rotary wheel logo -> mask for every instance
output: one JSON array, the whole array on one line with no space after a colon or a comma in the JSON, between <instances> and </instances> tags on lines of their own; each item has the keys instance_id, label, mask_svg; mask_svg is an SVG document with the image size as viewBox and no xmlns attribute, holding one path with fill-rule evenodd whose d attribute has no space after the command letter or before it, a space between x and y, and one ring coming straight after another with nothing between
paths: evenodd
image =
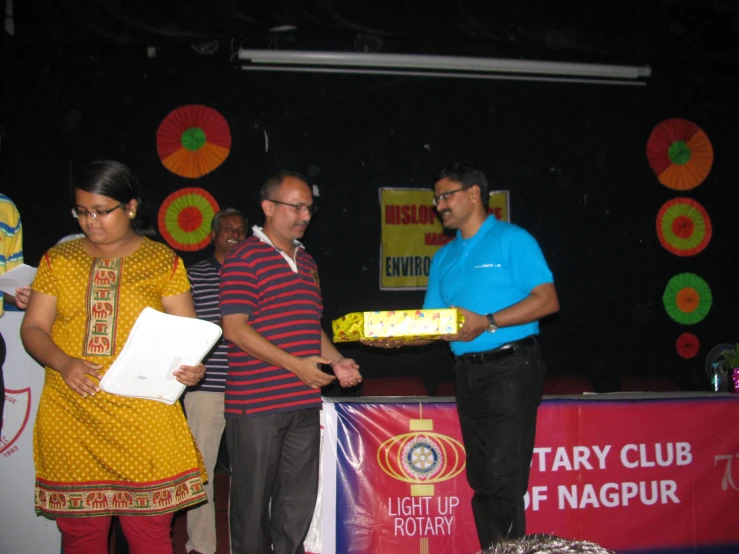
<instances>
[{"instance_id":1,"label":"rotary wheel logo","mask_svg":"<svg viewBox=\"0 0 739 554\"><path fill-rule=\"evenodd\" d=\"M416 440L409 442L403 450L403 457L408 472L415 475L421 479L427 479L437 474L440 470L442 466L442 457L440 448L431 438L421 435L416 438Z\"/></svg>"},{"instance_id":2,"label":"rotary wheel logo","mask_svg":"<svg viewBox=\"0 0 739 554\"><path fill-rule=\"evenodd\" d=\"M409 483L411 496L434 496L434 484L454 478L465 469L465 453L463 445L453 437L433 432L433 420L422 418L422 406L419 406L419 419L409 419L409 432L394 436L383 442L377 450L377 461L383 472L399 481Z\"/></svg>"}]
</instances>

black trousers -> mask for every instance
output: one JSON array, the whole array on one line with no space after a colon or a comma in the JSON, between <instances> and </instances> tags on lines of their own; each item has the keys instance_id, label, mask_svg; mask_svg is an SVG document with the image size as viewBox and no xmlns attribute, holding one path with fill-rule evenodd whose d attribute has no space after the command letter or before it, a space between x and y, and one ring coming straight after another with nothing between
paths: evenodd
<instances>
[{"instance_id":1,"label":"black trousers","mask_svg":"<svg viewBox=\"0 0 739 554\"><path fill-rule=\"evenodd\" d=\"M236 554L304 554L303 543L307 535L316 504L318 483L320 440L320 408L312 408L290 412L235 419L226 417L226 435L231 467L230 516L231 553Z\"/></svg>"},{"instance_id":2,"label":"black trousers","mask_svg":"<svg viewBox=\"0 0 739 554\"><path fill-rule=\"evenodd\" d=\"M526 532L524 502L524 496L527 490L536 429L536 417L541 398L545 367L538 341L536 345L522 347L510 356L489 363L471 364L458 360L455 366L456 373L457 407L466 454L466 476L473 491L472 508L481 548L486 548L504 538L522 537Z\"/></svg>"}]
</instances>

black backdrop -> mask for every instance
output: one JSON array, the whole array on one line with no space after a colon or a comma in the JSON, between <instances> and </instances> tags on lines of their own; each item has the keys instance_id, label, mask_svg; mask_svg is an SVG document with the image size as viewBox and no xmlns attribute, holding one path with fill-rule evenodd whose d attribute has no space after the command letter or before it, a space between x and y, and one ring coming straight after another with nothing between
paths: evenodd
<instances>
[{"instance_id":1,"label":"black backdrop","mask_svg":"<svg viewBox=\"0 0 739 554\"><path fill-rule=\"evenodd\" d=\"M7 131L2 150L2 189L15 200L24 219L26 262L36 265L42 253L63 235L77 231L69 212L67 185L73 167L95 158L113 158L131 165L141 177L152 217L167 194L185 186L200 186L210 191L221 205L241 208L252 223L261 223L257 191L266 177L281 168L305 172L320 189L320 209L304 240L319 264L325 303L325 328L330 332L330 321L346 312L421 306L424 292L382 292L378 290L380 225L378 187L431 187L435 173L451 160L470 159L484 167L494 188L511 190L511 219L537 237L554 273L562 311L542 324L542 340L551 373L586 373L600 390L616 390L620 375L674 376L684 389L706 389L703 367L706 352L717 343L738 340L733 315L739 300L734 252L735 174L735 86L721 75L656 64L646 87L581 84L244 72L224 52L203 57L186 46L167 46L150 60L142 47L111 48L79 46L26 48L16 52L4 100L4 121ZM660 247L655 230L656 213L665 201L680 194L661 186L649 167L644 150L651 128L667 117L683 117L698 123L712 139L716 160L707 181L686 194L702 203L712 219L715 235L706 250L693 258L678 258ZM195 181L178 177L164 168L156 153L155 132L162 119L176 106L201 103L219 110L230 124L233 142L230 156L217 170ZM366 376L421 375L429 385L451 378L451 358L444 344L416 351L379 352L355 345L341 345L341 350L358 360ZM661 304L667 279L685 270L700 274L712 288L714 304L706 320L688 328L672 322ZM697 358L683 361L675 352L675 338L685 330L696 333L703 344ZM206 253L180 253L191 264Z\"/></svg>"}]
</instances>

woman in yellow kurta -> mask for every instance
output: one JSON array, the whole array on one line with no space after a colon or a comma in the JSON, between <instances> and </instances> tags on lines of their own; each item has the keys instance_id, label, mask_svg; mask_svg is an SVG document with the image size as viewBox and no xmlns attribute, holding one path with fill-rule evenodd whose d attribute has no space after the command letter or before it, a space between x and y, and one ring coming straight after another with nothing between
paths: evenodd
<instances>
[{"instance_id":1,"label":"woman in yellow kurta","mask_svg":"<svg viewBox=\"0 0 739 554\"><path fill-rule=\"evenodd\" d=\"M36 512L58 521L65 554L107 552L107 535L111 515L119 515L132 552L172 552L169 528L173 511L205 500L203 465L179 403L172 405L150 400L124 397L102 392L97 384L122 349L138 315L146 306L172 314L195 318L188 280L181 260L170 248L145 238L138 226L136 180L128 168L116 162L95 162L79 174L74 186L75 214L86 237L57 245L46 253L40 263L21 331L26 350L47 367L34 433L36 472ZM204 372L203 366L181 366L174 376L185 385L197 384Z\"/></svg>"}]
</instances>

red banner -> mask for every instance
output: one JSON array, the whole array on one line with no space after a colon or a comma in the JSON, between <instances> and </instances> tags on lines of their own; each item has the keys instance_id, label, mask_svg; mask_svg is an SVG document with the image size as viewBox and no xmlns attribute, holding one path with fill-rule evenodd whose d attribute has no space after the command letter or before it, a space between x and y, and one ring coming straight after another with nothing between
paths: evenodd
<instances>
[{"instance_id":1,"label":"red banner","mask_svg":"<svg viewBox=\"0 0 739 554\"><path fill-rule=\"evenodd\" d=\"M715 547L739 547L739 433L739 398L720 397L682 399L544 401L540 411L527 503L528 533L550 533L571 539L590 540L620 552L685 549L697 552ZM455 407L452 403L413 403L391 404L337 403L336 552L362 554L394 554L406 552L468 554L479 550L470 507L471 493L464 476L464 452Z\"/></svg>"}]
</instances>

